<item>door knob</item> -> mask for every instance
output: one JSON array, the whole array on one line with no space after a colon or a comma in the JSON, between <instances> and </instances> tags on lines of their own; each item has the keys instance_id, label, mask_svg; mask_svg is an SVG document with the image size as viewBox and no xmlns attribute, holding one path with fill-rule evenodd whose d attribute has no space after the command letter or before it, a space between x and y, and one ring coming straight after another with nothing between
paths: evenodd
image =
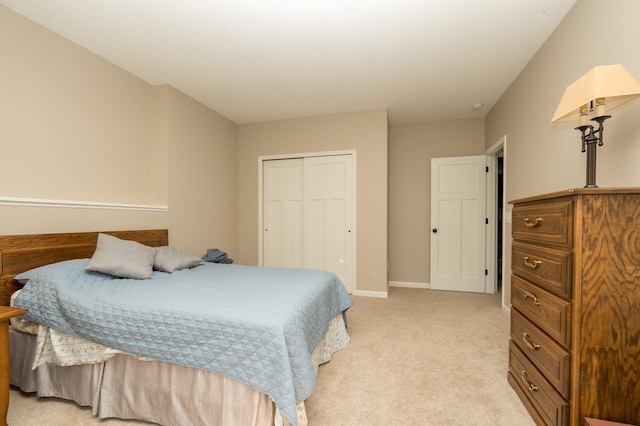
<instances>
[{"instance_id":1,"label":"door knob","mask_svg":"<svg viewBox=\"0 0 640 426\"><path fill-rule=\"evenodd\" d=\"M437 233L439 231L435 228L433 228L432 231L433 233Z\"/></svg>"}]
</instances>

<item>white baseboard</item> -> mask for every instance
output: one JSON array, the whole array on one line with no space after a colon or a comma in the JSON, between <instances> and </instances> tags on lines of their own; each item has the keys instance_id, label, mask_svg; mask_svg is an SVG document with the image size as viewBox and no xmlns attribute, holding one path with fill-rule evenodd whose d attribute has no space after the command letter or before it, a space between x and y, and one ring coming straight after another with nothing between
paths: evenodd
<instances>
[{"instance_id":1,"label":"white baseboard","mask_svg":"<svg viewBox=\"0 0 640 426\"><path fill-rule=\"evenodd\" d=\"M401 287L412 288L429 289L431 284L427 283L403 282L399 281L389 281L389 287ZM358 296L371 297L384 298L388 298L388 292L362 291L355 290L352 295Z\"/></svg>"},{"instance_id":2,"label":"white baseboard","mask_svg":"<svg viewBox=\"0 0 640 426\"><path fill-rule=\"evenodd\" d=\"M359 291L357 290L353 292L354 297L355 296L373 297L380 298L388 298L388 292L365 291Z\"/></svg>"},{"instance_id":3,"label":"white baseboard","mask_svg":"<svg viewBox=\"0 0 640 426\"><path fill-rule=\"evenodd\" d=\"M408 282L394 281L390 281L389 284L390 287L400 287L413 288L430 289L430 283L424 283Z\"/></svg>"}]
</instances>

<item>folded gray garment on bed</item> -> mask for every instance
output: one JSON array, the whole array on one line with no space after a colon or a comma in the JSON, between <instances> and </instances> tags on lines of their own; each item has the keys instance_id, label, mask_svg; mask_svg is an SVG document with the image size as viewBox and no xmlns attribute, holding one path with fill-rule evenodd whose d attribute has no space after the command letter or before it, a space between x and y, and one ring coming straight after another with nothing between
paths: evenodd
<instances>
[{"instance_id":1,"label":"folded gray garment on bed","mask_svg":"<svg viewBox=\"0 0 640 426\"><path fill-rule=\"evenodd\" d=\"M216 248L212 248L214 249L207 249L206 255L202 256L202 260L206 262L221 263L223 262L220 262L228 257L227 253Z\"/></svg>"}]
</instances>

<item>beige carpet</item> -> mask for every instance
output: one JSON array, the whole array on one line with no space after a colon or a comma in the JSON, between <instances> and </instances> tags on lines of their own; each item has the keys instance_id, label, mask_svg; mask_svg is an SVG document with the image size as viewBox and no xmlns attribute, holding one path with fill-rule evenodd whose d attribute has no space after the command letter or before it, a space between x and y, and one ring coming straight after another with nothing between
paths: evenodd
<instances>
[{"instance_id":1,"label":"beige carpet","mask_svg":"<svg viewBox=\"0 0 640 426\"><path fill-rule=\"evenodd\" d=\"M509 316L500 308L500 296L392 287L388 299L354 297L354 306L348 313L348 326L351 342L348 348L334 355L331 362L320 367L317 389L306 404L310 426L371 425L438 425L486 425L527 426L535 424L507 382ZM8 418L8 426L55 425L116 425L145 424L112 419L101 421L91 416L90 410L65 401L30 397L12 389Z\"/></svg>"}]
</instances>

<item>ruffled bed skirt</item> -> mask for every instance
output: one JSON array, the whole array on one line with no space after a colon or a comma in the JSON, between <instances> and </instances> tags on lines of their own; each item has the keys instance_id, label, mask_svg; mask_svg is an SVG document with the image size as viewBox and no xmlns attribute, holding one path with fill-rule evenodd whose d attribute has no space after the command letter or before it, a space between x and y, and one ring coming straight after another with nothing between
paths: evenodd
<instances>
[{"instance_id":1,"label":"ruffled bed skirt","mask_svg":"<svg viewBox=\"0 0 640 426\"><path fill-rule=\"evenodd\" d=\"M285 425L291 424L281 416L270 397L237 380L202 370L159 361L145 361L128 354L119 354L101 363L60 367L54 364L44 364L32 371L32 367L36 354L36 336L18 331L10 327L10 383L25 392L34 392L40 397L56 397L73 401L82 406L90 406L94 415L103 418L135 419L166 425ZM341 313L332 320L324 339L313 352L314 366L329 361L333 353L347 346L349 340ZM304 405L302 401L298 406L298 425L303 426L308 424Z\"/></svg>"}]
</instances>

